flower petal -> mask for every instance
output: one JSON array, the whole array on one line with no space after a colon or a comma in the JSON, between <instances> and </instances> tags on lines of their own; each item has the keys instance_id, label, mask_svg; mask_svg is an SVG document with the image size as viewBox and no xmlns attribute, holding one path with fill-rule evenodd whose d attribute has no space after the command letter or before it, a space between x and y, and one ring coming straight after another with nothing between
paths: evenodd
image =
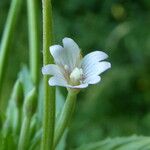
<instances>
[{"instance_id":1,"label":"flower petal","mask_svg":"<svg viewBox=\"0 0 150 150\"><path fill-rule=\"evenodd\" d=\"M103 60L109 57L108 56L106 53L105 53L101 51L94 51L96 52L92 52L88 54L83 58L81 66L85 66L84 67L91 65L89 64L93 64Z\"/></svg>"},{"instance_id":2,"label":"flower petal","mask_svg":"<svg viewBox=\"0 0 150 150\"><path fill-rule=\"evenodd\" d=\"M63 59L64 61L63 52L64 51L62 46L60 45L53 45L51 46L50 46L49 50L50 48L50 52L54 59L57 64L64 64L64 63Z\"/></svg>"},{"instance_id":3,"label":"flower petal","mask_svg":"<svg viewBox=\"0 0 150 150\"><path fill-rule=\"evenodd\" d=\"M75 43L75 41L70 38L66 38L68 37L64 38L62 42L63 42L63 44L66 58L65 56L65 59L66 63L70 68L72 70L78 62L78 61L80 57L80 50L79 46Z\"/></svg>"},{"instance_id":4,"label":"flower petal","mask_svg":"<svg viewBox=\"0 0 150 150\"><path fill-rule=\"evenodd\" d=\"M54 76L50 78L48 82L50 86L61 86L66 87L67 85L66 79L65 81L64 79Z\"/></svg>"},{"instance_id":5,"label":"flower petal","mask_svg":"<svg viewBox=\"0 0 150 150\"><path fill-rule=\"evenodd\" d=\"M43 75L52 75L60 78L65 79L62 73L57 65L53 64L50 64L42 67L42 71Z\"/></svg>"},{"instance_id":6,"label":"flower petal","mask_svg":"<svg viewBox=\"0 0 150 150\"><path fill-rule=\"evenodd\" d=\"M68 85L67 87L69 88L80 89L88 87L88 85L89 84L86 83L82 84L75 86Z\"/></svg>"},{"instance_id":7,"label":"flower petal","mask_svg":"<svg viewBox=\"0 0 150 150\"><path fill-rule=\"evenodd\" d=\"M86 83L76 86L72 86L67 84L67 81L55 76L54 76L50 78L48 83L49 83L50 86L60 86L70 88L78 89L83 88L85 88L89 85Z\"/></svg>"},{"instance_id":8,"label":"flower petal","mask_svg":"<svg viewBox=\"0 0 150 150\"><path fill-rule=\"evenodd\" d=\"M92 76L94 76L95 74L95 76L100 74L110 68L111 68L111 64L109 62L103 61L101 62L100 62L93 64L94 63L89 64L89 66L84 67L84 65L82 69L83 69L84 74L85 78Z\"/></svg>"},{"instance_id":9,"label":"flower petal","mask_svg":"<svg viewBox=\"0 0 150 150\"><path fill-rule=\"evenodd\" d=\"M95 84L99 82L100 82L101 78L100 76L91 76L87 77L84 81L86 83L91 84Z\"/></svg>"},{"instance_id":10,"label":"flower petal","mask_svg":"<svg viewBox=\"0 0 150 150\"><path fill-rule=\"evenodd\" d=\"M62 41L63 43L64 48L69 49L77 53L80 53L80 49L76 42L74 40L70 38L65 37Z\"/></svg>"}]
</instances>

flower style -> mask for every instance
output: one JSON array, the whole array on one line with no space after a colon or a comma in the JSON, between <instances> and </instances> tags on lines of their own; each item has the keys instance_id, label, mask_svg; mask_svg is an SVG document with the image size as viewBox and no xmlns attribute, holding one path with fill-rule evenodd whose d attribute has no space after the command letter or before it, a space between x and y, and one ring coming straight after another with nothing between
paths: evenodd
<instances>
[{"instance_id":1,"label":"flower style","mask_svg":"<svg viewBox=\"0 0 150 150\"><path fill-rule=\"evenodd\" d=\"M64 87L78 89L85 88L90 84L95 84L99 82L100 82L101 78L99 75L111 67L111 65L108 61L102 61L108 57L108 55L107 54L101 51L95 51L88 54L83 58L82 58L79 46L70 38L65 37L62 41L63 43L63 47L60 45L56 45L50 46L50 52L54 59L55 63L56 64L49 64L43 67L41 72L45 75L52 75L52 76L49 80L49 85L52 86L62 86Z\"/></svg>"}]
</instances>

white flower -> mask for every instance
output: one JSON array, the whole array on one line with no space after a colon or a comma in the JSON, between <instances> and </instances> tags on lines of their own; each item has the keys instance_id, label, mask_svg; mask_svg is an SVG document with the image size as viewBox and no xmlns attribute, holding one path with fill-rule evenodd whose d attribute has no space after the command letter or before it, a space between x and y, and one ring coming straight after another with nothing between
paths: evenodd
<instances>
[{"instance_id":1,"label":"white flower","mask_svg":"<svg viewBox=\"0 0 150 150\"><path fill-rule=\"evenodd\" d=\"M107 54L101 51L97 51L87 54L83 59L81 55L79 46L70 38L65 38L61 41L63 42L63 47L59 45L54 45L50 47L50 52L54 59L55 63L56 64L51 64L47 65L42 68L42 73L45 75L52 75L52 76L49 80L49 85L52 86L61 86L69 88L74 88L76 89L85 88L90 84L95 84L99 82L100 82L101 78L99 75L103 72L111 67L111 65L108 61L102 61L107 58Z\"/></svg>"}]
</instances>

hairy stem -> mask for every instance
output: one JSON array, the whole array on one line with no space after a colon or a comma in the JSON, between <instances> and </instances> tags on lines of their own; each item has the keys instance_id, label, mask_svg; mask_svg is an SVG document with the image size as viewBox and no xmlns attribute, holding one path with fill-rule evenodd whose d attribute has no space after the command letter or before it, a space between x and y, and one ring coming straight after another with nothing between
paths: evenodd
<instances>
[{"instance_id":1,"label":"hairy stem","mask_svg":"<svg viewBox=\"0 0 150 150\"><path fill-rule=\"evenodd\" d=\"M48 78L50 78L46 75L44 75L44 110L43 127L42 145L41 148L43 150L52 150L53 148L54 126L55 124L55 91L54 87L49 87L48 82ZM49 46L52 45L52 11L51 0L42 0L43 12L43 65L45 65L53 62L52 56L50 56L49 51Z\"/></svg>"}]
</instances>

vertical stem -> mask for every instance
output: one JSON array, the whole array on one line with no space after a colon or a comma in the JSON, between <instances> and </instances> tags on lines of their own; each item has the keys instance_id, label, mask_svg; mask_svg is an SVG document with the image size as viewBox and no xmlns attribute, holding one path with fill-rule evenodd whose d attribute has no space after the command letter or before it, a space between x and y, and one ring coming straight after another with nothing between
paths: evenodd
<instances>
[{"instance_id":1,"label":"vertical stem","mask_svg":"<svg viewBox=\"0 0 150 150\"><path fill-rule=\"evenodd\" d=\"M68 125L69 121L70 121L75 108L77 93L73 91L70 90L68 94L67 98L62 111L59 119L56 126L54 141L54 146L55 148L61 138L65 130Z\"/></svg>"},{"instance_id":2,"label":"vertical stem","mask_svg":"<svg viewBox=\"0 0 150 150\"><path fill-rule=\"evenodd\" d=\"M31 117L25 116L25 118L24 118L21 130L20 139L19 138L18 150L26 150L27 143L29 136L30 123Z\"/></svg>"},{"instance_id":3,"label":"vertical stem","mask_svg":"<svg viewBox=\"0 0 150 150\"><path fill-rule=\"evenodd\" d=\"M31 75L33 82L36 86L37 88L39 81L39 69L40 71L39 66L39 41L38 26L37 9L37 0L27 0L27 4L28 20L28 24L29 40L29 44L30 56L29 54L30 58L30 65Z\"/></svg>"},{"instance_id":4,"label":"vertical stem","mask_svg":"<svg viewBox=\"0 0 150 150\"><path fill-rule=\"evenodd\" d=\"M43 130L42 145L41 149L44 150L52 150L53 148L53 139L54 133L55 115L55 91L54 87L49 87L48 82L48 78L50 78L46 75L44 75L44 111L43 126ZM49 50L49 46L52 45L52 11L51 0L42 0L43 12L43 65L54 62L53 61L52 56L50 56Z\"/></svg>"},{"instance_id":5,"label":"vertical stem","mask_svg":"<svg viewBox=\"0 0 150 150\"><path fill-rule=\"evenodd\" d=\"M3 80L4 76L4 74L7 64L6 66L7 61L7 57L10 44L11 38L12 40L12 35L14 30L17 18L20 11L21 5L22 0L12 0L10 8L6 22L4 31L1 42L0 53L0 92L1 94Z\"/></svg>"}]
</instances>

